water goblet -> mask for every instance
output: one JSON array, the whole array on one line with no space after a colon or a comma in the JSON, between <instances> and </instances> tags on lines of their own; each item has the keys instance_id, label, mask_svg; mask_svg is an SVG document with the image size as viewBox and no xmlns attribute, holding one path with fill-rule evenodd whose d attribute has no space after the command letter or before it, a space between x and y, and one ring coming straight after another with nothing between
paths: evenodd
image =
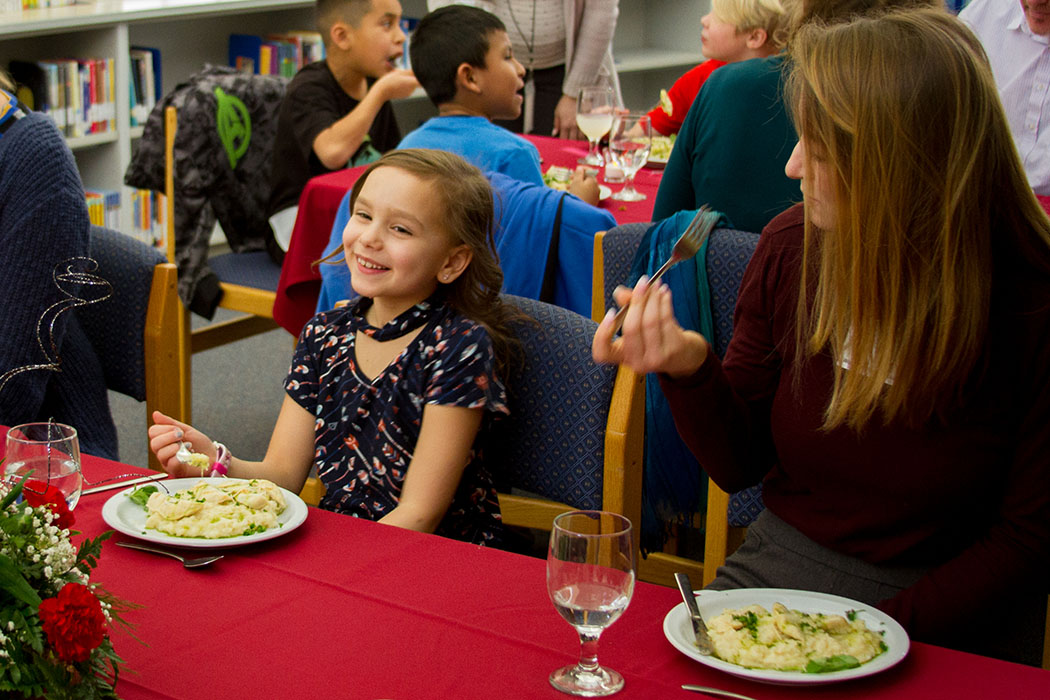
<instances>
[{"instance_id":1,"label":"water goblet","mask_svg":"<svg viewBox=\"0 0 1050 700\"><path fill-rule=\"evenodd\" d=\"M38 422L14 426L8 432L6 438L6 454L4 464L4 479L10 484L16 484L21 477L28 476L22 490L43 495L48 486L58 488L71 511L76 506L81 494L82 484L81 461L77 431L69 425L51 422Z\"/></svg>"},{"instance_id":2,"label":"water goblet","mask_svg":"<svg viewBox=\"0 0 1050 700\"><path fill-rule=\"evenodd\" d=\"M611 198L623 201L640 201L645 199L646 195L635 190L633 183L636 172L647 163L651 147L651 138L652 132L650 119L647 114L635 113L617 114L612 123L609 142L609 151L613 160L624 172L626 184L622 190L613 194Z\"/></svg>"},{"instance_id":3,"label":"water goblet","mask_svg":"<svg viewBox=\"0 0 1050 700\"><path fill-rule=\"evenodd\" d=\"M550 539L547 562L547 589L558 613L577 630L581 643L580 661L576 664L558 669L548 679L556 689L569 694L588 697L605 696L619 691L625 685L622 676L614 670L601 667L597 659L598 640L603 630L617 620L627 607L633 592L635 577L635 561L632 526L628 519L620 515L603 511L572 511L558 516L554 521Z\"/></svg>"},{"instance_id":4,"label":"water goblet","mask_svg":"<svg viewBox=\"0 0 1050 700\"><path fill-rule=\"evenodd\" d=\"M582 88L578 94L576 109L576 120L578 128L587 136L589 143L588 155L578 161L581 164L600 166L604 165L604 160L598 148L600 139L609 131L613 120L613 92L610 87L602 86Z\"/></svg>"}]
</instances>

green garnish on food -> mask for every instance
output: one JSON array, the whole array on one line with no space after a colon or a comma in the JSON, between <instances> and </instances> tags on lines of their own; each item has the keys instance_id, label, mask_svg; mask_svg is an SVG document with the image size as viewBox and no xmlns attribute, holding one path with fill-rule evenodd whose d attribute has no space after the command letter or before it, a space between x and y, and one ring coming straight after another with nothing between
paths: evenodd
<instances>
[{"instance_id":1,"label":"green garnish on food","mask_svg":"<svg viewBox=\"0 0 1050 700\"><path fill-rule=\"evenodd\" d=\"M846 612L846 618L851 622L855 620L857 616L857 611L852 609Z\"/></svg>"},{"instance_id":2,"label":"green garnish on food","mask_svg":"<svg viewBox=\"0 0 1050 700\"><path fill-rule=\"evenodd\" d=\"M151 485L138 488L129 494L128 497L131 501L144 508L145 508L149 497L154 493L158 491L158 487Z\"/></svg>"},{"instance_id":3,"label":"green garnish on food","mask_svg":"<svg viewBox=\"0 0 1050 700\"><path fill-rule=\"evenodd\" d=\"M739 621L743 626L751 632L752 637L757 638L759 621L756 613L752 611L749 611L742 615L734 615L732 619Z\"/></svg>"},{"instance_id":4,"label":"green garnish on food","mask_svg":"<svg viewBox=\"0 0 1050 700\"><path fill-rule=\"evenodd\" d=\"M822 673L835 672L858 667L862 664L854 656L846 654L839 654L825 659L808 661L804 671L807 673Z\"/></svg>"}]
</instances>

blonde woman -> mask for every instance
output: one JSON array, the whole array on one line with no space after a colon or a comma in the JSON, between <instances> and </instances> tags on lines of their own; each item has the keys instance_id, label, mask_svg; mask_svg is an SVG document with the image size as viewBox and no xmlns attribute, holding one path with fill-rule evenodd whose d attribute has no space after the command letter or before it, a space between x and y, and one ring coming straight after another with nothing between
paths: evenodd
<instances>
[{"instance_id":1,"label":"blonde woman","mask_svg":"<svg viewBox=\"0 0 1050 700\"><path fill-rule=\"evenodd\" d=\"M918 639L1015 658L1024 625L1040 626L1042 609L1020 605L1046 599L1050 530L1050 224L1026 183L982 48L968 29L943 10L904 11L838 25L802 27L791 45L793 67L786 92L801 137L787 165L788 176L800 179L804 201L767 225L744 279L736 312L734 335L724 362L712 355L706 340L677 326L665 286L619 291L618 303L631 302L621 339L613 340L610 320L603 321L593 341L596 360L625 363L639 372L658 372L682 437L717 484L731 492L762 481L767 508L711 586L719 589L762 586L809 589L845 595L891 613Z\"/></svg>"}]
</instances>

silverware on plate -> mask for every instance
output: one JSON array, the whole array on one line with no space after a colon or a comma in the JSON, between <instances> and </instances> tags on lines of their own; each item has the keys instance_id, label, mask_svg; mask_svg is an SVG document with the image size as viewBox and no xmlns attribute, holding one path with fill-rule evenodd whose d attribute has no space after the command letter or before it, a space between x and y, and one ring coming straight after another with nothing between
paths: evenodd
<instances>
[{"instance_id":1,"label":"silverware on plate","mask_svg":"<svg viewBox=\"0 0 1050 700\"><path fill-rule=\"evenodd\" d=\"M182 562L184 567L189 569L203 567L222 559L225 555L212 555L196 558L186 558L178 554L164 549L153 547L135 542L118 541L116 544L123 547L168 556L178 560Z\"/></svg>"},{"instance_id":2,"label":"silverware on plate","mask_svg":"<svg viewBox=\"0 0 1050 700\"><path fill-rule=\"evenodd\" d=\"M713 653L712 645L706 625L700 613L689 577L684 573L675 573L674 576L686 606L692 625L698 648L700 654L707 656Z\"/></svg>"},{"instance_id":3,"label":"silverware on plate","mask_svg":"<svg viewBox=\"0 0 1050 700\"><path fill-rule=\"evenodd\" d=\"M732 698L736 700L756 700L748 696L725 690L710 687L695 685L687 685L681 685L682 689L717 697Z\"/></svg>"}]
</instances>

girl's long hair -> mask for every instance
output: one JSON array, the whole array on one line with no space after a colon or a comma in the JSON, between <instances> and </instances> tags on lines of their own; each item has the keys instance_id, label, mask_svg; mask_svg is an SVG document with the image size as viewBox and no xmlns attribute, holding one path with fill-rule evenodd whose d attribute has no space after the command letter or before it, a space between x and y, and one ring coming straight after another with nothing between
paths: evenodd
<instances>
[{"instance_id":1,"label":"girl's long hair","mask_svg":"<svg viewBox=\"0 0 1050 700\"><path fill-rule=\"evenodd\" d=\"M503 277L493 239L494 219L492 187L480 170L457 155L448 152L428 149L402 149L388 152L370 166L355 183L351 191L350 205L351 211L368 176L379 167L395 167L435 184L434 191L440 198L445 217L442 225L453 238L453 245L466 245L472 250L472 260L461 275L451 283L445 284L445 301L458 312L485 327L493 343L497 372L505 379L509 361L517 354L518 341L509 327L510 322L521 317L521 313L500 299Z\"/></svg>"},{"instance_id":2,"label":"girl's long hair","mask_svg":"<svg viewBox=\"0 0 1050 700\"><path fill-rule=\"evenodd\" d=\"M806 25L797 31L789 48L793 66L786 88L796 124L810 159L803 167L811 177L813 156L825 158L837 191L834 230L820 231L806 218L796 333L800 349L809 356L828 350L834 360L834 379L824 429L845 425L859 431L878 411L884 423L900 419L913 426L945 414L962 401L969 381L977 377L985 351L996 262L1008 259L1050 270L1050 224L1025 178L981 43L963 24L943 10L923 9L893 12L837 25ZM840 362L848 356L851 367L847 372Z\"/></svg>"}]
</instances>

